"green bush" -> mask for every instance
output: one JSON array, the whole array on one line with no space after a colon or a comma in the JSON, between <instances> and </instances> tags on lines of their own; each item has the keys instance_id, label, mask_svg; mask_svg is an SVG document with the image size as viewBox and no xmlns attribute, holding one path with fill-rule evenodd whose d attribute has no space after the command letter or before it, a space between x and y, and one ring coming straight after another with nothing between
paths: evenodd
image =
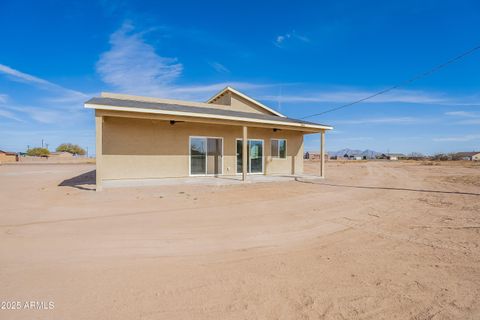
<instances>
[{"instance_id":1,"label":"green bush","mask_svg":"<svg viewBox=\"0 0 480 320\"><path fill-rule=\"evenodd\" d=\"M28 149L27 151L27 155L30 156L48 157L50 154L49 150L45 148L42 148L38 147L36 148Z\"/></svg>"},{"instance_id":2,"label":"green bush","mask_svg":"<svg viewBox=\"0 0 480 320\"><path fill-rule=\"evenodd\" d=\"M68 143L64 143L60 145L56 148L57 153L58 152L68 152L74 155L85 155L85 150L79 146L75 144Z\"/></svg>"}]
</instances>

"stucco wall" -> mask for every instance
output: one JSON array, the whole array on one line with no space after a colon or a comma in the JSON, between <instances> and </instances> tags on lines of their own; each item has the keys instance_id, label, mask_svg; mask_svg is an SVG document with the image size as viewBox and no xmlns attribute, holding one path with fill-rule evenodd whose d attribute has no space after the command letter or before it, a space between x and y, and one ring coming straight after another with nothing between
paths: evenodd
<instances>
[{"instance_id":1,"label":"stucco wall","mask_svg":"<svg viewBox=\"0 0 480 320\"><path fill-rule=\"evenodd\" d=\"M230 92L227 92L213 101L215 104L226 105L230 106L230 109L235 111L248 112L263 114L274 115L271 112L263 108L252 102L247 100L242 97Z\"/></svg>"},{"instance_id":2,"label":"stucco wall","mask_svg":"<svg viewBox=\"0 0 480 320\"><path fill-rule=\"evenodd\" d=\"M231 94L230 103L232 107L232 109L241 111L250 112L273 115L274 114L245 99L235 94Z\"/></svg>"},{"instance_id":3,"label":"stucco wall","mask_svg":"<svg viewBox=\"0 0 480 320\"><path fill-rule=\"evenodd\" d=\"M2 153L0 153L0 163L6 163L15 162L16 160L16 156L14 155L9 155Z\"/></svg>"},{"instance_id":4,"label":"stucco wall","mask_svg":"<svg viewBox=\"0 0 480 320\"><path fill-rule=\"evenodd\" d=\"M167 121L113 117L104 117L102 142L103 152L101 156L102 167L100 173L102 179L122 179L176 177L184 177L189 175L189 136L207 136L223 138L223 147L224 151L223 170L223 175L234 175L236 166L236 138L242 138L242 127L238 126L212 125L183 122L178 122L172 125ZM298 131L280 130L275 133L272 129L260 128L249 128L248 135L250 139L263 139L265 160L264 167L265 174L292 174L292 167L297 174L303 172L303 133ZM272 159L270 155L270 138L287 138L287 159Z\"/></svg>"}]
</instances>

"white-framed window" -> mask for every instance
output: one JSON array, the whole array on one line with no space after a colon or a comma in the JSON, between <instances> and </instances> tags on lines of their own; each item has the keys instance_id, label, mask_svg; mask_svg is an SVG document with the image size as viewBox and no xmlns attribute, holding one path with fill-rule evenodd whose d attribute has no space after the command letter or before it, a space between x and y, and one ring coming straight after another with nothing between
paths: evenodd
<instances>
[{"instance_id":1,"label":"white-framed window","mask_svg":"<svg viewBox=\"0 0 480 320\"><path fill-rule=\"evenodd\" d=\"M272 158L285 159L286 159L287 149L287 140L285 139L271 139L271 154Z\"/></svg>"}]
</instances>

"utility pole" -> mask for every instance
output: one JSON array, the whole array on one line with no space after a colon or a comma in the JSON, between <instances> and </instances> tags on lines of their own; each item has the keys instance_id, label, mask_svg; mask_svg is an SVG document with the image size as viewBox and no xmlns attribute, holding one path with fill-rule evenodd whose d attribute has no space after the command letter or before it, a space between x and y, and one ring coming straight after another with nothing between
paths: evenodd
<instances>
[{"instance_id":1,"label":"utility pole","mask_svg":"<svg viewBox=\"0 0 480 320\"><path fill-rule=\"evenodd\" d=\"M42 140L41 144L43 149L44 146L44 140L42 138Z\"/></svg>"}]
</instances>

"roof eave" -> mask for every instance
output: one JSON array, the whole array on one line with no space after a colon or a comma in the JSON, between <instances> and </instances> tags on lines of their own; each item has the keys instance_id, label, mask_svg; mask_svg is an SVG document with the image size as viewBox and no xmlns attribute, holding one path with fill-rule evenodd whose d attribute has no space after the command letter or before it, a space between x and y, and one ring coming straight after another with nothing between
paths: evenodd
<instances>
[{"instance_id":1,"label":"roof eave","mask_svg":"<svg viewBox=\"0 0 480 320\"><path fill-rule=\"evenodd\" d=\"M168 111L157 109L137 108L114 106L107 105L93 104L85 103L84 107L88 109L103 110L126 112L145 113L165 115L180 116L189 117L206 118L224 120L234 121L255 123L275 125L300 128L323 130L332 130L334 127L322 125L308 124L298 122L291 122L289 123L271 120L258 119L250 118L234 117L221 115L216 115L197 113L193 113L178 111Z\"/></svg>"}]
</instances>

